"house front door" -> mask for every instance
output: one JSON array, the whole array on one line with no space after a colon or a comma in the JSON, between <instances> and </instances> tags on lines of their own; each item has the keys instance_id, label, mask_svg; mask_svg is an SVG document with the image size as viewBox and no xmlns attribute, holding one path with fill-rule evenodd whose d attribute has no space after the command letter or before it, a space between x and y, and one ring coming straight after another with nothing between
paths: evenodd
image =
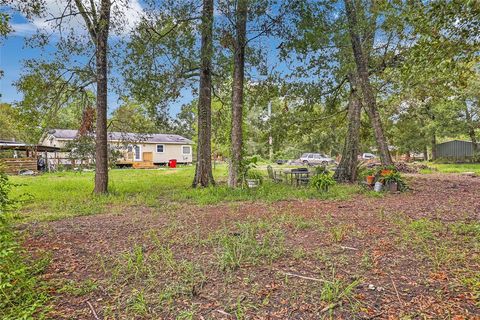
<instances>
[{"instance_id":1,"label":"house front door","mask_svg":"<svg viewBox=\"0 0 480 320\"><path fill-rule=\"evenodd\" d=\"M153 160L153 153L151 152L143 152L143 161L146 162L152 162Z\"/></svg>"}]
</instances>

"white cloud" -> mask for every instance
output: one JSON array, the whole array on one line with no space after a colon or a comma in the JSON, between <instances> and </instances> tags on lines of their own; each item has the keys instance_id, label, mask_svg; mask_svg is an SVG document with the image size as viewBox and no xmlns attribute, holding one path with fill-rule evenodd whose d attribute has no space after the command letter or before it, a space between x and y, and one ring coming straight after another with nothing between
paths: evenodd
<instances>
[{"instance_id":1,"label":"white cloud","mask_svg":"<svg viewBox=\"0 0 480 320\"><path fill-rule=\"evenodd\" d=\"M56 33L60 31L57 26L58 20L53 20L65 13L68 15L69 10L64 10L70 1L62 0L45 0L45 17L35 17L30 23L23 23L11 24L14 34L20 36L26 36L34 34L38 30ZM118 35L125 34L132 30L140 20L143 13L143 9L139 0L127 0L123 1L115 1L112 8L111 17L113 24L120 26L111 31ZM68 16L63 19L61 27L63 32L73 30L80 33L85 32L85 23L79 14L74 16ZM83 0L88 11L90 9L90 2ZM99 0L93 0L98 4Z\"/></svg>"},{"instance_id":2,"label":"white cloud","mask_svg":"<svg viewBox=\"0 0 480 320\"><path fill-rule=\"evenodd\" d=\"M37 27L32 23L11 23L10 26L13 31L10 35L16 36L20 36L20 37L33 35L37 30Z\"/></svg>"}]
</instances>

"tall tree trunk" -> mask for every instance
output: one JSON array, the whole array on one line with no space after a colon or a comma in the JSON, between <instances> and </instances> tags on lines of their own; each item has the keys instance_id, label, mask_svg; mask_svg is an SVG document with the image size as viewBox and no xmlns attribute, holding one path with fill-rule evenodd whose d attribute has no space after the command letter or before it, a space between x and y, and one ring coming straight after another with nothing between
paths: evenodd
<instances>
[{"instance_id":1,"label":"tall tree trunk","mask_svg":"<svg viewBox=\"0 0 480 320\"><path fill-rule=\"evenodd\" d=\"M368 68L368 58L363 50L358 28L359 27L355 10L355 6L352 0L344 0L348 23L351 43L358 76L359 87L362 92L362 100L370 119L373 127L382 164L389 165L393 163L389 150L378 110L376 104L376 99L370 82Z\"/></svg>"},{"instance_id":2,"label":"tall tree trunk","mask_svg":"<svg viewBox=\"0 0 480 320\"><path fill-rule=\"evenodd\" d=\"M436 135L434 134L432 134L431 139L431 148L432 150L431 155L431 159L432 161L437 159L436 150Z\"/></svg>"},{"instance_id":3,"label":"tall tree trunk","mask_svg":"<svg viewBox=\"0 0 480 320\"><path fill-rule=\"evenodd\" d=\"M342 154L342 157L338 167L334 175L334 179L340 182L355 182L357 177L357 168L359 149L359 135L360 127L361 105L360 99L359 99L355 80L353 75L350 75L350 82L351 90L349 98L348 115L348 129Z\"/></svg>"},{"instance_id":4,"label":"tall tree trunk","mask_svg":"<svg viewBox=\"0 0 480 320\"><path fill-rule=\"evenodd\" d=\"M479 153L479 148L475 131L475 126L473 122L472 116L469 110L468 109L468 105L465 105L466 123L467 121L468 134L472 143L473 151L473 155L475 156Z\"/></svg>"},{"instance_id":5,"label":"tall tree trunk","mask_svg":"<svg viewBox=\"0 0 480 320\"><path fill-rule=\"evenodd\" d=\"M99 16L99 21L96 30L96 66L97 86L96 109L97 116L96 121L96 146L95 183L94 192L99 194L108 192L108 156L107 133L107 103L108 87L107 68L108 38L110 22L111 0L102 0Z\"/></svg>"},{"instance_id":6,"label":"tall tree trunk","mask_svg":"<svg viewBox=\"0 0 480 320\"><path fill-rule=\"evenodd\" d=\"M246 38L246 29L248 6L248 0L238 0L236 10L236 39L234 43L234 65L232 91L232 117L231 140L231 160L229 168L228 185L231 187L237 187L241 181L241 167L243 147L243 107L244 85L245 54Z\"/></svg>"},{"instance_id":7,"label":"tall tree trunk","mask_svg":"<svg viewBox=\"0 0 480 320\"><path fill-rule=\"evenodd\" d=\"M429 160L428 155L428 149L427 145L424 145L423 153L424 161L428 161Z\"/></svg>"},{"instance_id":8,"label":"tall tree trunk","mask_svg":"<svg viewBox=\"0 0 480 320\"><path fill-rule=\"evenodd\" d=\"M213 0L203 0L201 40L201 60L198 111L198 135L197 158L196 169L194 179L192 186L196 187L200 186L205 187L215 183L213 178L211 158L212 158L211 147L211 92L212 76L211 63L213 51L213 46L212 42L213 34Z\"/></svg>"}]
</instances>

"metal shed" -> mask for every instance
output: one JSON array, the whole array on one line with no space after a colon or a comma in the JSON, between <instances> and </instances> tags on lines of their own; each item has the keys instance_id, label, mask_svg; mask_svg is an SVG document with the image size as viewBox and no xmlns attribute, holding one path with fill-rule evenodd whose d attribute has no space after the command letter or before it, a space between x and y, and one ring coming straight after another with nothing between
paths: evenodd
<instances>
[{"instance_id":1,"label":"metal shed","mask_svg":"<svg viewBox=\"0 0 480 320\"><path fill-rule=\"evenodd\" d=\"M436 148L436 158L444 158L458 160L465 160L469 158L473 157L474 153L473 143L471 141L457 140L454 140L442 143L436 145L435 150Z\"/></svg>"}]
</instances>

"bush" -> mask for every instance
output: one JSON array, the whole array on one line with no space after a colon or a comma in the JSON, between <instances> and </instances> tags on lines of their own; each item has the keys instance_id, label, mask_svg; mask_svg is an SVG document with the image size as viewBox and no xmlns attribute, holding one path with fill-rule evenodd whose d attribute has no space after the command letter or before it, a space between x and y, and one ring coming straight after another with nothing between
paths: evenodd
<instances>
[{"instance_id":1,"label":"bush","mask_svg":"<svg viewBox=\"0 0 480 320\"><path fill-rule=\"evenodd\" d=\"M261 184L263 181L263 174L258 170L249 170L247 173L247 179L252 179L259 180Z\"/></svg>"},{"instance_id":2,"label":"bush","mask_svg":"<svg viewBox=\"0 0 480 320\"><path fill-rule=\"evenodd\" d=\"M7 212L11 211L13 206L15 202L9 198L9 194L13 186L8 179L8 176L0 169L0 219L4 219L6 218Z\"/></svg>"},{"instance_id":3,"label":"bush","mask_svg":"<svg viewBox=\"0 0 480 320\"><path fill-rule=\"evenodd\" d=\"M13 186L8 179L7 175L0 171L0 319L30 319L35 316L36 319L43 318L42 309L47 297L43 290L40 290L35 274L41 270L44 265L43 261L31 264L24 262L25 254L23 250L16 239L16 234L13 230L10 223L9 213L14 209L16 202L9 198L9 192Z\"/></svg>"},{"instance_id":4,"label":"bush","mask_svg":"<svg viewBox=\"0 0 480 320\"><path fill-rule=\"evenodd\" d=\"M335 185L337 183L336 182L333 178L333 177L327 174L318 174L313 177L310 181L310 185L316 188L318 191L323 192L327 192L331 186Z\"/></svg>"}]
</instances>

